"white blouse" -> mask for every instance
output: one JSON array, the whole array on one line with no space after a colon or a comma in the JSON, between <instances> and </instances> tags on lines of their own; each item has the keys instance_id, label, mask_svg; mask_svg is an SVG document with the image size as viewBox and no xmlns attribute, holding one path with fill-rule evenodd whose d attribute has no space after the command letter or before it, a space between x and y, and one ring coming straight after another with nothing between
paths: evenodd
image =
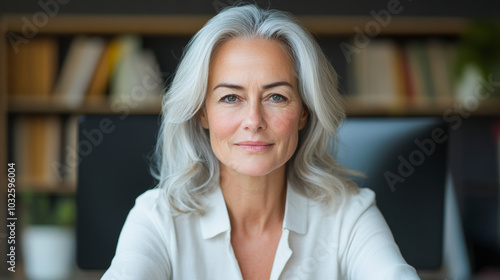
<instances>
[{"instance_id":1,"label":"white blouse","mask_svg":"<svg viewBox=\"0 0 500 280\"><path fill-rule=\"evenodd\" d=\"M310 280L345 279L359 280L382 279L386 280L395 279L400 280L419 279L414 269L405 262L382 215L376 206L374 192L367 188L360 189L360 194L352 195L336 212L327 212L322 204L301 195L288 186L282 233L275 256L270 279L306 279ZM205 215L189 214L175 214L158 189L150 190L138 197L135 205L129 214L121 232L116 252L111 265L102 278L106 280L148 280L165 279L186 280L205 279L228 280L243 279L231 245L230 236L231 225L222 192L218 187L207 199L208 209Z\"/></svg>"}]
</instances>

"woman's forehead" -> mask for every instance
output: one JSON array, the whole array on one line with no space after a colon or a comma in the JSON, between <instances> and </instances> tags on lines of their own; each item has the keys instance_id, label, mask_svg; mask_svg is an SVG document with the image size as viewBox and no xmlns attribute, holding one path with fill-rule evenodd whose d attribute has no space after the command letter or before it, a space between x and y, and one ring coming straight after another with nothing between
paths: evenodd
<instances>
[{"instance_id":1,"label":"woman's forehead","mask_svg":"<svg viewBox=\"0 0 500 280\"><path fill-rule=\"evenodd\" d=\"M232 78L235 79L244 79L250 76L256 77L260 76L264 79L268 79L268 84L279 80L288 80L292 83L295 78L295 73L294 64L290 56L281 43L275 40L271 40L258 38L235 38L222 43L215 52L210 65L209 74L209 79L216 80Z\"/></svg>"}]
</instances>

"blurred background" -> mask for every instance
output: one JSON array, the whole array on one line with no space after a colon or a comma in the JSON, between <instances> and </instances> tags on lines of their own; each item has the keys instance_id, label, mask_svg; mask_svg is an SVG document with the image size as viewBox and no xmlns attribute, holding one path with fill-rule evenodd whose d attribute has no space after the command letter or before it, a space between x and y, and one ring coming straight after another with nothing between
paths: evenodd
<instances>
[{"instance_id":1,"label":"blurred background","mask_svg":"<svg viewBox=\"0 0 500 280\"><path fill-rule=\"evenodd\" d=\"M233 0L186 1L174 0L113 1L109 0L49 0L31 1L0 1L1 30L0 48L0 163L15 163L16 193L15 208L6 200L9 189L7 182L8 172L0 172L2 200L0 212L2 221L16 216L16 273L8 272L10 228L0 227L0 277L7 279L25 279L27 274L26 262L37 258L44 246L36 245L37 237L48 248L71 248L65 252L52 251L52 256L60 256L68 271L52 272L62 279L98 279L103 271L85 271L77 268L74 261L74 226L76 217L75 196L77 189L79 157L85 152L77 140L78 117L83 114L160 114L160 92L169 82L188 40L208 19L226 6L233 4ZM483 0L473 1L437 1L385 0L367 1L272 0L255 2L262 7L269 7L292 12L312 32L339 75L339 89L347 98L348 117L392 118L431 117L442 118L449 126L448 166L451 172L459 235L463 245L460 260L433 274L421 274L429 279L445 279L447 271L467 271L447 279L500 279L500 2ZM49 261L38 266L53 266Z\"/></svg>"}]
</instances>

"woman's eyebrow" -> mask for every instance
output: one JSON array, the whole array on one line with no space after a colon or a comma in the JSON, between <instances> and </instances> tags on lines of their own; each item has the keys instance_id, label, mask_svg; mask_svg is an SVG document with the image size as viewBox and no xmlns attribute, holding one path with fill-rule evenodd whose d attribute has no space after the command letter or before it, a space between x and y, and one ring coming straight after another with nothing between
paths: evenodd
<instances>
[{"instance_id":1,"label":"woman's eyebrow","mask_svg":"<svg viewBox=\"0 0 500 280\"><path fill-rule=\"evenodd\" d=\"M224 87L234 89L241 90L245 88L239 85L226 83L221 83L217 85L212 89L214 90L220 87Z\"/></svg>"},{"instance_id":2,"label":"woman's eyebrow","mask_svg":"<svg viewBox=\"0 0 500 280\"><path fill-rule=\"evenodd\" d=\"M279 81L277 82L276 82L266 85L263 86L263 89L269 89L274 87L283 86L287 86L293 89L293 87L289 82L285 81Z\"/></svg>"},{"instance_id":3,"label":"woman's eyebrow","mask_svg":"<svg viewBox=\"0 0 500 280\"><path fill-rule=\"evenodd\" d=\"M274 87L283 86L287 86L293 89L293 87L289 82L285 81L279 81L277 82L271 83L263 86L262 88L265 89L269 89ZM245 88L239 85L227 83L221 83L217 85L212 89L214 90L220 87L224 87L238 90L242 90Z\"/></svg>"}]
</instances>

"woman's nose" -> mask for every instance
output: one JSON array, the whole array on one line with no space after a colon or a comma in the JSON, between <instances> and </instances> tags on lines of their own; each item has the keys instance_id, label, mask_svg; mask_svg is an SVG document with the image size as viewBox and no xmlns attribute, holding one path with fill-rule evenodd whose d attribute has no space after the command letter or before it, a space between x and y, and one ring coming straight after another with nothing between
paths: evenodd
<instances>
[{"instance_id":1,"label":"woman's nose","mask_svg":"<svg viewBox=\"0 0 500 280\"><path fill-rule=\"evenodd\" d=\"M260 101L249 101L245 109L243 124L245 130L258 131L256 130L268 128L267 127L267 126L264 115L264 109Z\"/></svg>"}]
</instances>

